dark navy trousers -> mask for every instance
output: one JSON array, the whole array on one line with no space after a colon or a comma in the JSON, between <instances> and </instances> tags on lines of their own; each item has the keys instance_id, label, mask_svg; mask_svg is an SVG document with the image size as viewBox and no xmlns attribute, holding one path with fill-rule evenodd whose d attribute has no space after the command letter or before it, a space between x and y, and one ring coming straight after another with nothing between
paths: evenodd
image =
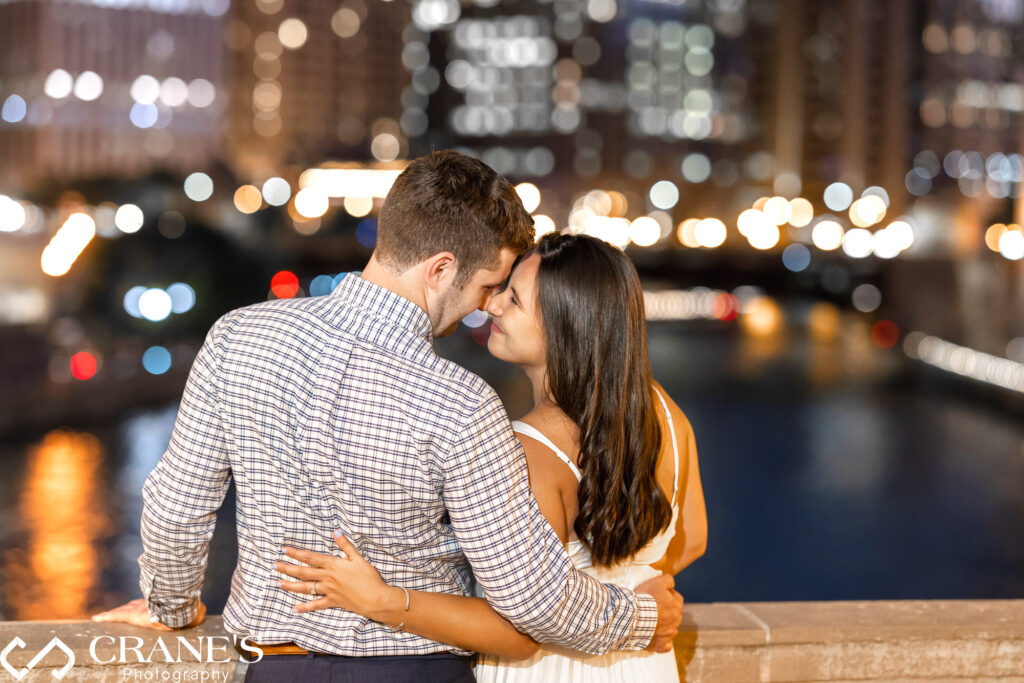
<instances>
[{"instance_id":1,"label":"dark navy trousers","mask_svg":"<svg viewBox=\"0 0 1024 683\"><path fill-rule=\"evenodd\" d=\"M317 654L297 655L268 655L248 666L244 683L475 683L470 658L447 653L427 655L356 657Z\"/></svg>"}]
</instances>

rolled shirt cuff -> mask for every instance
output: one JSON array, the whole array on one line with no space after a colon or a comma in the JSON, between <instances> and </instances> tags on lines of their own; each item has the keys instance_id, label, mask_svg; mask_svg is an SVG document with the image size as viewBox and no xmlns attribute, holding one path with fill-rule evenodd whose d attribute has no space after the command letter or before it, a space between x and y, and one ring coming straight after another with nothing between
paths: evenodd
<instances>
[{"instance_id":1,"label":"rolled shirt cuff","mask_svg":"<svg viewBox=\"0 0 1024 683\"><path fill-rule=\"evenodd\" d=\"M196 595L189 597L161 598L153 595L154 577L149 576L144 570L140 579L140 586L142 594L146 601L151 623L161 623L172 628L182 628L190 624L197 617L200 601L200 596Z\"/></svg>"},{"instance_id":2,"label":"rolled shirt cuff","mask_svg":"<svg viewBox=\"0 0 1024 683\"><path fill-rule=\"evenodd\" d=\"M636 593L637 615L633 633L624 642L621 649L626 650L643 650L649 645L655 633L658 621L658 612L657 603L652 596L642 593Z\"/></svg>"}]
</instances>

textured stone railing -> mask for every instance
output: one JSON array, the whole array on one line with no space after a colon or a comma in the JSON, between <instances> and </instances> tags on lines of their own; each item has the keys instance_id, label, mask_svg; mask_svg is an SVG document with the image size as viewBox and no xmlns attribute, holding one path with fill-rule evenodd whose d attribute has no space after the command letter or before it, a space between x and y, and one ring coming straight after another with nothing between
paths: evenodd
<instances>
[{"instance_id":1,"label":"textured stone railing","mask_svg":"<svg viewBox=\"0 0 1024 683\"><path fill-rule=\"evenodd\" d=\"M1024 600L959 601L796 602L790 603L717 603L686 606L683 624L675 644L682 680L688 683L870 681L909 683L913 681L977 681L1024 682Z\"/></svg>"},{"instance_id":2,"label":"textured stone railing","mask_svg":"<svg viewBox=\"0 0 1024 683\"><path fill-rule=\"evenodd\" d=\"M688 605L675 647L682 680L688 683L825 682L880 681L906 683L913 681L991 681L1024 683L1024 600L918 601L779 603L721 603ZM245 673L219 617L212 617L200 628L176 632L157 632L121 625L74 621L0 622L1 680L53 681L60 673L66 681L189 681L222 682L240 680ZM42 657L38 655L51 643L55 644ZM73 655L74 666L66 668Z\"/></svg>"}]
</instances>

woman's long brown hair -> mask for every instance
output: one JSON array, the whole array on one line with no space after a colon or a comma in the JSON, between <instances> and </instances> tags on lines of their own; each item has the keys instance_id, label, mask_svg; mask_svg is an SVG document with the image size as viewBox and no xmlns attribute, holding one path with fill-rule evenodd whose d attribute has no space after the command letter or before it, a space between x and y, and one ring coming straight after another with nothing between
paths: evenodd
<instances>
[{"instance_id":1,"label":"woman's long brown hair","mask_svg":"<svg viewBox=\"0 0 1024 683\"><path fill-rule=\"evenodd\" d=\"M580 469L583 476L578 489L579 510L574 527L579 538L589 549L595 564L606 566L631 557L671 523L671 507L657 480L656 469L661 446L661 433L655 411L652 380L647 345L645 312L640 281L633 264L621 251L607 243L589 236L550 234L542 238L534 250L540 257L538 276L538 298L546 340L548 390L553 401L580 429Z\"/></svg>"}]
</instances>

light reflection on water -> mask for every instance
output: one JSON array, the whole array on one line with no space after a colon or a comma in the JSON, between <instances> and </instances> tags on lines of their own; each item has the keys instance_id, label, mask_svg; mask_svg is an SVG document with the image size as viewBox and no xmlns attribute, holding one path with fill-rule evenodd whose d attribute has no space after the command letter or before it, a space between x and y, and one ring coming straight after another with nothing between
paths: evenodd
<instances>
[{"instance_id":1,"label":"light reflection on water","mask_svg":"<svg viewBox=\"0 0 1024 683\"><path fill-rule=\"evenodd\" d=\"M103 501L101 473L103 449L98 439L90 434L56 430L46 435L40 444L29 450L27 468L20 501L20 513L27 537L24 547L9 549L5 554L5 597L18 619L60 619L82 616L97 584L101 560L96 544L112 531Z\"/></svg>"},{"instance_id":2,"label":"light reflection on water","mask_svg":"<svg viewBox=\"0 0 1024 683\"><path fill-rule=\"evenodd\" d=\"M676 579L688 601L789 600L1024 597L1024 456L1021 417L989 401L963 398L959 386L910 378L894 353L879 353L849 334L761 339L663 324L650 326L650 346L654 373L694 424L708 508L710 537L707 554ZM78 618L137 596L141 484L168 444L177 409L173 406L125 416L116 424L86 432L53 431L21 447L0 446L0 542L4 547L0 619ZM465 333L437 342L439 352L462 363L495 386L515 418L526 410L530 392L523 374L493 360ZM229 494L212 542L204 598L213 614L223 609L234 565L233 494Z\"/></svg>"}]
</instances>

